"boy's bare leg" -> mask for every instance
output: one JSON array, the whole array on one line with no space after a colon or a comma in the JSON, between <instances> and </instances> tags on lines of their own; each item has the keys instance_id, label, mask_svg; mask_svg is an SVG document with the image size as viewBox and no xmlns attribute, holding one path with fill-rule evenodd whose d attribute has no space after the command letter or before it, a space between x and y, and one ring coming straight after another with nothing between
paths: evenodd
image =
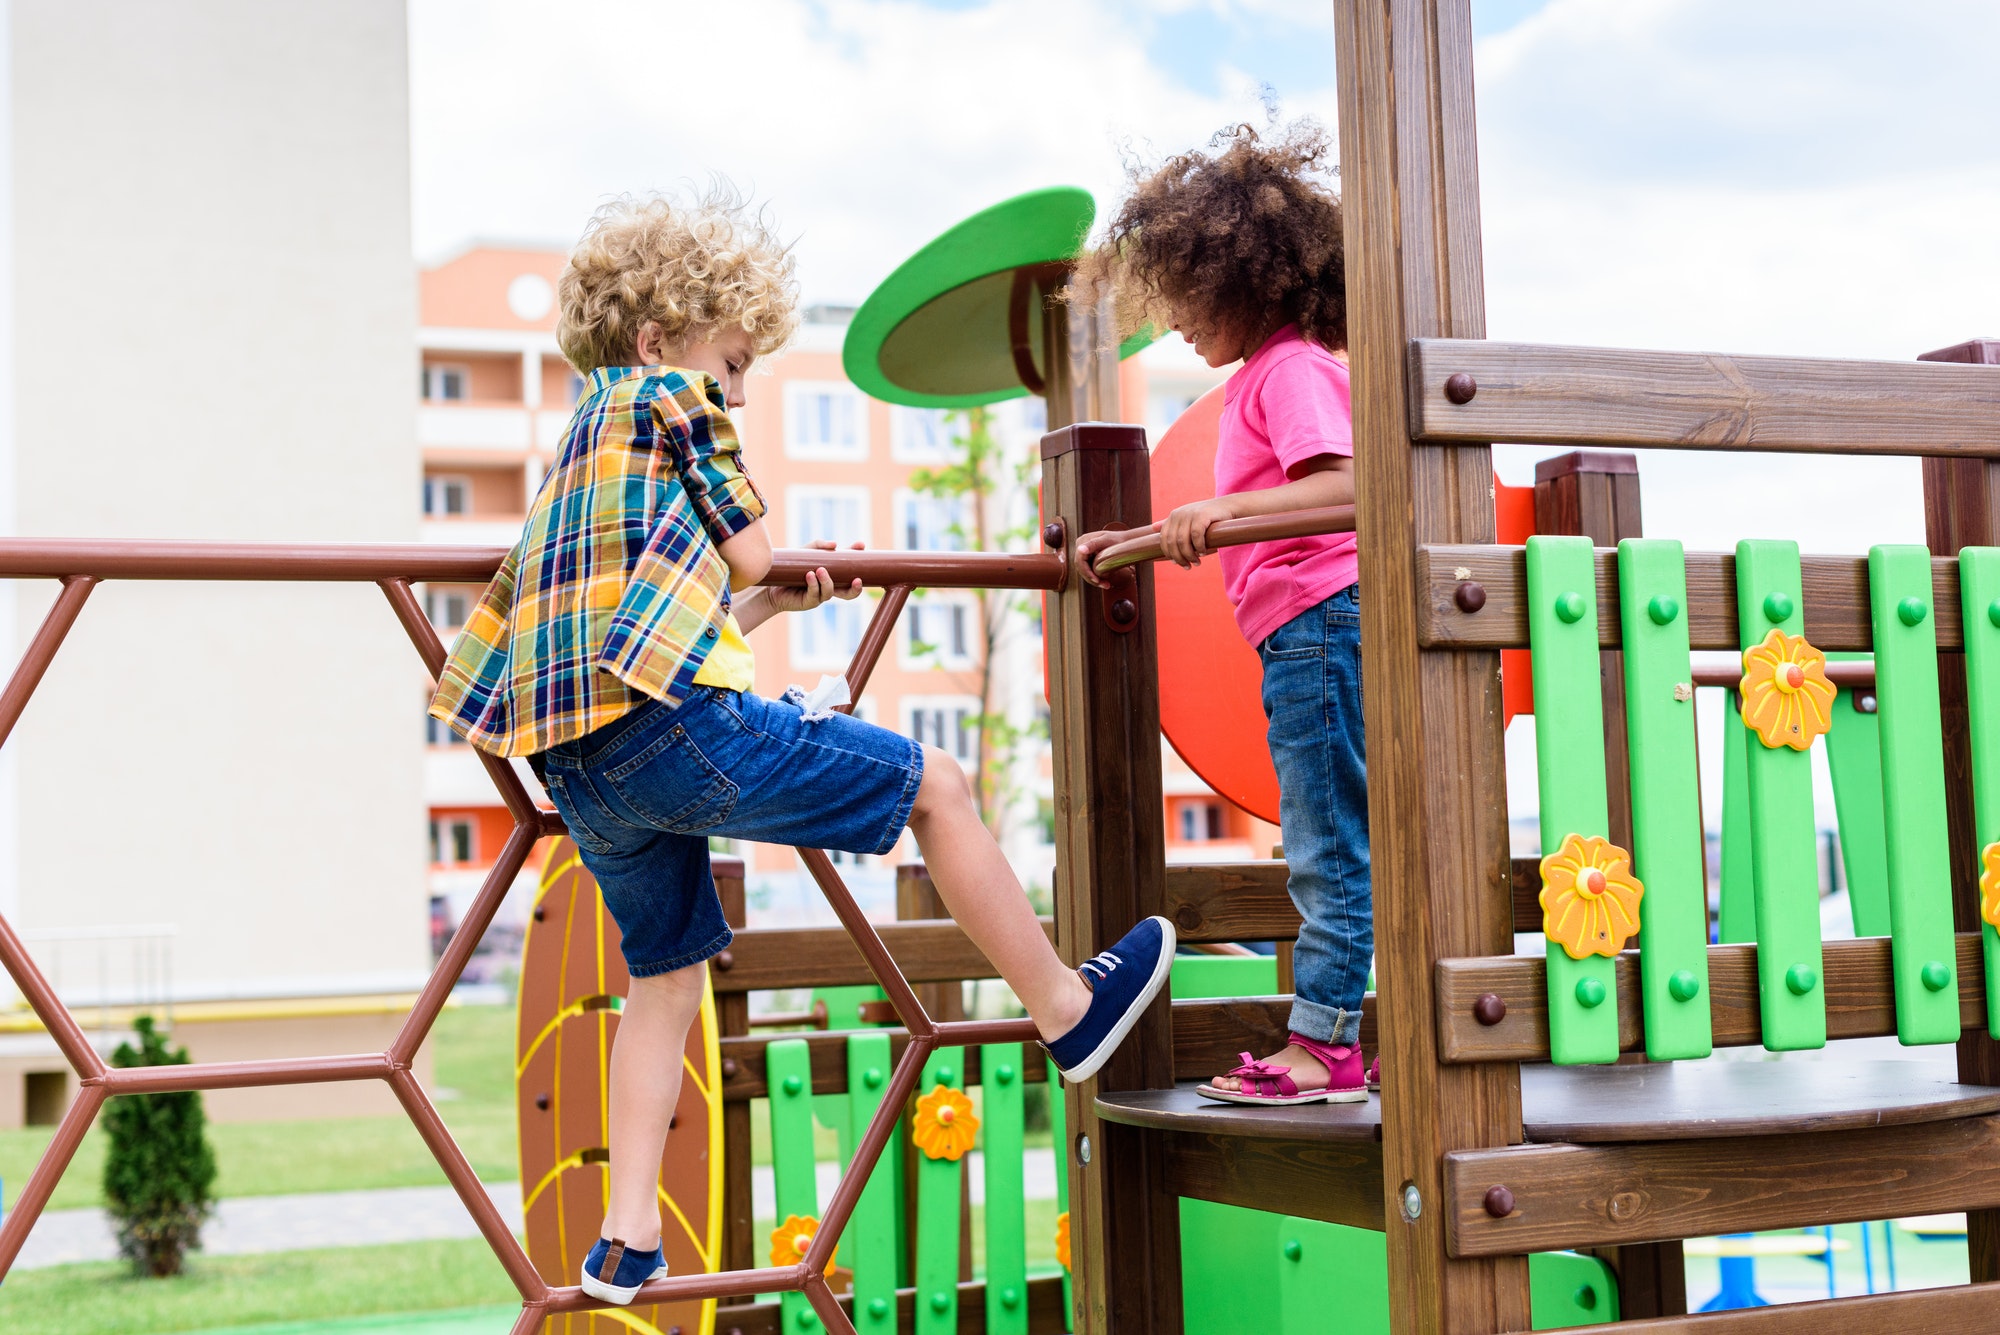
<instances>
[{"instance_id":1,"label":"boy's bare leg","mask_svg":"<svg viewBox=\"0 0 2000 1335\"><path fill-rule=\"evenodd\" d=\"M660 1245L658 1182L664 1145L680 1092L686 1037L699 1012L705 963L661 975L632 979L611 1055L609 1078L609 1203L602 1236L621 1239L633 1250L648 1251Z\"/></svg>"},{"instance_id":2,"label":"boy's bare leg","mask_svg":"<svg viewBox=\"0 0 2000 1335\"><path fill-rule=\"evenodd\" d=\"M933 882L955 920L1016 992L1045 1041L1059 1038L1081 1020L1090 1003L1090 989L1075 970L1063 964L1048 941L1015 874L977 812L965 775L956 762L942 751L925 746L925 774L909 822Z\"/></svg>"}]
</instances>

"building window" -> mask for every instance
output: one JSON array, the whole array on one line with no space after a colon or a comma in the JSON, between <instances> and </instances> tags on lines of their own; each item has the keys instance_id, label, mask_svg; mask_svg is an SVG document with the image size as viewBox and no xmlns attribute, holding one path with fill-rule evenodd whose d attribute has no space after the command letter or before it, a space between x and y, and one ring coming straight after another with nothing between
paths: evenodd
<instances>
[{"instance_id":1,"label":"building window","mask_svg":"<svg viewBox=\"0 0 2000 1335\"><path fill-rule=\"evenodd\" d=\"M831 672L841 672L850 665L874 605L870 598L857 598L851 600L833 599L810 611L789 616L793 667Z\"/></svg>"},{"instance_id":2,"label":"building window","mask_svg":"<svg viewBox=\"0 0 2000 1335\"><path fill-rule=\"evenodd\" d=\"M920 744L939 748L963 764L971 765L977 762L981 712L978 700L969 696L932 697L912 696L901 701L905 733Z\"/></svg>"},{"instance_id":3,"label":"building window","mask_svg":"<svg viewBox=\"0 0 2000 1335\"><path fill-rule=\"evenodd\" d=\"M967 598L932 595L909 603L903 612L904 644L907 659L913 664L950 670L968 670L974 665L977 628L977 604Z\"/></svg>"},{"instance_id":4,"label":"building window","mask_svg":"<svg viewBox=\"0 0 2000 1335\"><path fill-rule=\"evenodd\" d=\"M469 743L446 723L426 713L425 718L425 734L427 746L440 747L464 746Z\"/></svg>"},{"instance_id":5,"label":"building window","mask_svg":"<svg viewBox=\"0 0 2000 1335\"><path fill-rule=\"evenodd\" d=\"M969 497L938 498L903 490L896 493L897 541L904 549L922 551L965 551L973 527Z\"/></svg>"},{"instance_id":6,"label":"building window","mask_svg":"<svg viewBox=\"0 0 2000 1335\"><path fill-rule=\"evenodd\" d=\"M954 440L961 428L949 410L897 406L891 409L891 455L895 461L916 464L941 464L950 462Z\"/></svg>"},{"instance_id":7,"label":"building window","mask_svg":"<svg viewBox=\"0 0 2000 1335\"><path fill-rule=\"evenodd\" d=\"M468 476L425 476L423 494L423 512L427 517L461 517L470 514L472 485Z\"/></svg>"},{"instance_id":8,"label":"building window","mask_svg":"<svg viewBox=\"0 0 2000 1335\"><path fill-rule=\"evenodd\" d=\"M434 865L456 866L475 863L477 853L476 826L472 819L465 817L432 818L430 825L431 860Z\"/></svg>"},{"instance_id":9,"label":"building window","mask_svg":"<svg viewBox=\"0 0 2000 1335\"><path fill-rule=\"evenodd\" d=\"M426 613L433 627L440 631L456 631L464 626L477 594L471 589L446 587L428 587L425 595Z\"/></svg>"},{"instance_id":10,"label":"building window","mask_svg":"<svg viewBox=\"0 0 2000 1335\"><path fill-rule=\"evenodd\" d=\"M869 493L866 487L796 487L788 487L785 494L790 546L807 547L818 541L830 541L841 544L867 540L869 535Z\"/></svg>"},{"instance_id":11,"label":"building window","mask_svg":"<svg viewBox=\"0 0 2000 1335\"><path fill-rule=\"evenodd\" d=\"M1176 832L1179 842L1190 843L1222 841L1227 837L1225 812L1220 802L1186 801L1177 804L1176 817Z\"/></svg>"},{"instance_id":12,"label":"building window","mask_svg":"<svg viewBox=\"0 0 2000 1335\"><path fill-rule=\"evenodd\" d=\"M434 402L463 402L467 397L469 373L467 367L455 365L424 365L421 376L421 391L423 400Z\"/></svg>"},{"instance_id":13,"label":"building window","mask_svg":"<svg viewBox=\"0 0 2000 1335\"><path fill-rule=\"evenodd\" d=\"M867 453L867 398L851 386L843 383L794 381L785 385L784 430L786 455L794 458L854 462L866 461Z\"/></svg>"}]
</instances>

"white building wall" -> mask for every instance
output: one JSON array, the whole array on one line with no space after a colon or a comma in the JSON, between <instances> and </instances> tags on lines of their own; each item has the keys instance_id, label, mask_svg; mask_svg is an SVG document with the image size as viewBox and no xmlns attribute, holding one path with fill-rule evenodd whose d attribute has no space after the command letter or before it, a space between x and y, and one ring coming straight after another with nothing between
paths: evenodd
<instances>
[{"instance_id":1,"label":"white building wall","mask_svg":"<svg viewBox=\"0 0 2000 1335\"><path fill-rule=\"evenodd\" d=\"M399 0L277 5L253 0L15 0L11 7L14 528L19 534L303 541L408 541L418 528L419 468L411 437L415 304L410 238L405 11ZM379 592L370 586L125 585L98 589L8 747L17 771L17 834L4 849L25 929L158 922L175 924L174 977L181 996L252 996L409 987L427 968L421 708L426 678ZM14 643L24 645L53 594L50 584L21 586Z\"/></svg>"}]
</instances>

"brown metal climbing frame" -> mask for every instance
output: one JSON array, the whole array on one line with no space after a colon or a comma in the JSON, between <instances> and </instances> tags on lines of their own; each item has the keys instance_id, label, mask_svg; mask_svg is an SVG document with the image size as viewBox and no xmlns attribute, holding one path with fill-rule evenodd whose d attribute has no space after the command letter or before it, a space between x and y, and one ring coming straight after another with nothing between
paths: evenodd
<instances>
[{"instance_id":1,"label":"brown metal climbing frame","mask_svg":"<svg viewBox=\"0 0 2000 1335\"><path fill-rule=\"evenodd\" d=\"M550 1287L535 1271L411 1069L416 1054L537 839L564 831L555 812L537 806L511 765L483 753L479 756L515 823L510 836L393 1043L382 1053L122 1069L108 1067L31 959L10 924L0 917L0 960L79 1078L79 1092L0 1231L0 1279L4 1279L87 1130L111 1095L379 1079L387 1082L523 1298L515 1335L536 1331L547 1316L605 1306L574 1287ZM0 579L56 578L63 588L0 695L0 746L5 742L97 584L104 580L373 582L379 586L433 678L445 662L445 650L411 590L413 582L484 583L506 554L498 548L0 540ZM643 1286L639 1303L802 1291L830 1332L854 1332L824 1276L843 1230L929 1055L938 1047L1029 1040L1037 1036L1029 1020L934 1022L824 852L801 849L802 858L912 1037L805 1258L798 1265L669 1277ZM1061 554L794 551L778 552L766 583L803 586L807 570L826 568L839 585L855 579L886 590L847 672L852 695L859 697L913 587L1061 590L1066 566Z\"/></svg>"}]
</instances>

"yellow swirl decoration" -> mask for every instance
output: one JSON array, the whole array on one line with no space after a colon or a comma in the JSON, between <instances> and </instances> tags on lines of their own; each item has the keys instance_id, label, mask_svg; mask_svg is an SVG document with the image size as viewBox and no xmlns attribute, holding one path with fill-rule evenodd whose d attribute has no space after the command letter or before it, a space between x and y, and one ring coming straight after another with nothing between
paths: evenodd
<instances>
[{"instance_id":1,"label":"yellow swirl decoration","mask_svg":"<svg viewBox=\"0 0 2000 1335\"><path fill-rule=\"evenodd\" d=\"M1986 846L1981 853L1981 875L1978 883L1981 896L1981 917L1986 922L2000 928L2000 841Z\"/></svg>"},{"instance_id":2,"label":"yellow swirl decoration","mask_svg":"<svg viewBox=\"0 0 2000 1335\"><path fill-rule=\"evenodd\" d=\"M1569 834L1556 852L1542 859L1540 866L1543 887L1539 899L1544 912L1544 931L1551 943L1560 944L1570 957L1582 960L1590 955L1615 956L1627 938L1637 932L1643 886L1631 873L1629 853L1603 838Z\"/></svg>"},{"instance_id":3,"label":"yellow swirl decoration","mask_svg":"<svg viewBox=\"0 0 2000 1335\"><path fill-rule=\"evenodd\" d=\"M811 1216L789 1215L771 1234L770 1264L775 1267L793 1266L803 1263L819 1226L817 1218ZM824 1273L831 1274L834 1268L834 1258L837 1254L837 1245L833 1255L829 1256Z\"/></svg>"},{"instance_id":4,"label":"yellow swirl decoration","mask_svg":"<svg viewBox=\"0 0 2000 1335\"><path fill-rule=\"evenodd\" d=\"M1838 690L1827 678L1825 655L1803 639L1774 628L1761 643L1744 651L1741 690L1743 723L1757 733L1766 748L1785 746L1801 751L1809 749L1814 739L1830 731L1832 706Z\"/></svg>"},{"instance_id":5,"label":"yellow swirl decoration","mask_svg":"<svg viewBox=\"0 0 2000 1335\"><path fill-rule=\"evenodd\" d=\"M1063 1211L1057 1216L1055 1238L1055 1255L1060 1265L1066 1270L1071 1270L1071 1238L1070 1215L1069 1211Z\"/></svg>"},{"instance_id":6,"label":"yellow swirl decoration","mask_svg":"<svg viewBox=\"0 0 2000 1335\"><path fill-rule=\"evenodd\" d=\"M979 1122L970 1099L963 1093L940 1083L917 1101L911 1136L918 1149L929 1158L957 1161L974 1147Z\"/></svg>"}]
</instances>

